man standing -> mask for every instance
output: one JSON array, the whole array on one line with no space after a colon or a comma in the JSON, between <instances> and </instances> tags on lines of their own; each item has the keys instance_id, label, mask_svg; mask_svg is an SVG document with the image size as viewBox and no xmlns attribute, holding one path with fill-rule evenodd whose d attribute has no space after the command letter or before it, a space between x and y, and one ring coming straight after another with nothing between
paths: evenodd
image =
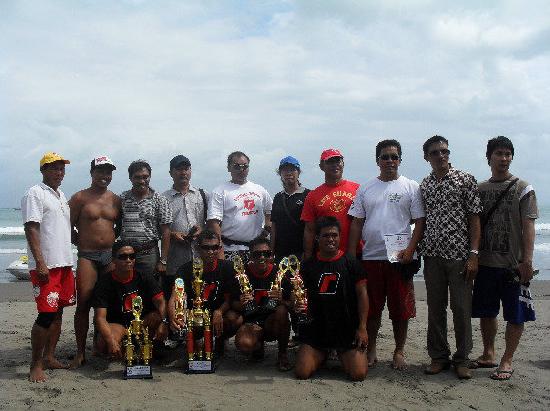
<instances>
[{"instance_id":1,"label":"man standing","mask_svg":"<svg viewBox=\"0 0 550 411\"><path fill-rule=\"evenodd\" d=\"M413 276L407 275L405 269L413 260L417 245L422 236L425 220L425 215L418 183L398 174L402 156L400 143L395 140L383 140L376 145L376 161L380 171L379 176L370 180L360 188L348 214L353 217L350 229L350 238L347 250L353 255L361 237L365 244L362 251L363 264L368 276L369 313L367 327L369 338L368 350L369 366L373 366L377 361L376 344L377 336L381 323L381 317L387 296L389 316L392 321L395 344L392 367L401 370L406 368L404 351L409 319L416 317ZM402 237L409 239L397 250L396 256L390 255L393 249L386 247L386 241ZM411 220L415 226L411 236Z\"/></svg>"},{"instance_id":2,"label":"man standing","mask_svg":"<svg viewBox=\"0 0 550 411\"><path fill-rule=\"evenodd\" d=\"M167 200L171 209L173 220L170 226L170 244L166 269L166 277L163 281L163 291L166 299L170 298L174 276L179 267L192 260L193 256L193 242L204 227L207 205L206 194L202 189L194 187L190 183L192 173L191 164L188 158L182 155L176 155L170 162L170 175L173 180L173 187L162 194Z\"/></svg>"},{"instance_id":3,"label":"man standing","mask_svg":"<svg viewBox=\"0 0 550 411\"><path fill-rule=\"evenodd\" d=\"M85 347L89 324L89 313L91 306L91 297L99 274L103 273L110 266L112 259L112 246L116 237L114 226L120 217L120 198L107 189L112 179L112 171L117 168L108 156L100 156L92 160L90 172L92 180L90 187L73 195L69 201L71 220L71 225L73 229L73 242L78 246L78 255L76 285L77 293L77 305L74 317L74 323L77 348L77 353L71 365L74 369L85 363Z\"/></svg>"},{"instance_id":4,"label":"man standing","mask_svg":"<svg viewBox=\"0 0 550 411\"><path fill-rule=\"evenodd\" d=\"M63 307L75 304L75 286L72 265L70 210L64 194L59 188L65 174L65 164L71 163L57 153L47 152L40 161L40 168L43 178L42 183L31 187L20 200L26 238L30 252L28 261L35 299L38 311L38 316L32 328L31 335L32 358L29 379L32 383L46 381L45 368L57 369L67 367L55 358L55 349L60 336Z\"/></svg>"},{"instance_id":5,"label":"man standing","mask_svg":"<svg viewBox=\"0 0 550 411\"><path fill-rule=\"evenodd\" d=\"M512 175L509 170L514 154L513 144L508 138L500 136L488 141L486 155L491 169L491 178L481 183L479 187L484 211L481 216L482 226L482 239L479 263L479 271L474 284L472 318L480 318L480 325L484 348L483 354L476 360L472 362L472 368L491 368L497 366L494 344L498 326L496 318L502 301L504 318L507 322L505 336L505 350L497 369L490 377L496 380L508 380L513 374L512 360L519 343L524 327L524 321L535 321L535 313L528 286L533 274L532 262L535 234L534 221L538 216L537 202L533 187L527 182Z\"/></svg>"},{"instance_id":6,"label":"man standing","mask_svg":"<svg viewBox=\"0 0 550 411\"><path fill-rule=\"evenodd\" d=\"M315 227L315 220L320 217L325 216L332 216L337 218L340 224L341 229L340 242L340 250L347 252L347 248L351 218L347 213L352 203L359 185L357 183L343 179L344 159L340 151L332 148L323 151L321 155L319 167L325 173L325 183L316 188L307 195L302 213L301 218L305 223L304 240L304 259L311 257L314 249Z\"/></svg>"},{"instance_id":7,"label":"man standing","mask_svg":"<svg viewBox=\"0 0 550 411\"><path fill-rule=\"evenodd\" d=\"M421 252L424 257L424 276L427 293L428 315L428 329L427 344L432 363L425 369L425 374L437 374L450 366L450 350L447 338L447 306L449 293L454 326L457 349L452 359L457 376L461 379L471 379L471 373L468 367L468 356L472 347L471 320L472 283L478 268L480 229L479 214L482 209L476 180L472 175L453 168L449 162L448 140L437 135L428 139L423 146L424 158L432 166L432 171L422 182L420 186L426 214L426 223L424 237L421 243Z\"/></svg>"},{"instance_id":8,"label":"man standing","mask_svg":"<svg viewBox=\"0 0 550 411\"><path fill-rule=\"evenodd\" d=\"M271 226L270 217L272 206L272 198L264 187L247 180L250 160L245 153L237 151L230 154L227 159L227 169L231 176L231 180L215 188L212 193L208 210L208 228L220 235L224 245L225 259L232 259L233 254L239 254L245 263L249 260L249 242L261 235L267 236Z\"/></svg>"},{"instance_id":9,"label":"man standing","mask_svg":"<svg viewBox=\"0 0 550 411\"><path fill-rule=\"evenodd\" d=\"M151 166L144 160L135 160L128 168L129 178L132 184L132 189L121 193L122 213L122 221L121 240L131 245L136 253L135 269L139 272L151 275L156 273L165 275L170 239L170 225L172 221L172 214L167 199L149 186L151 175ZM159 257L158 241L161 241L160 259Z\"/></svg>"},{"instance_id":10,"label":"man standing","mask_svg":"<svg viewBox=\"0 0 550 411\"><path fill-rule=\"evenodd\" d=\"M286 256L293 255L301 257L303 253L303 244L304 222L300 218L304 204L305 199L310 190L303 187L299 181L300 171L300 164L298 160L291 156L287 156L280 161L278 172L283 186L283 190L276 194L273 200L273 207L271 215L271 247L275 254L275 262Z\"/></svg>"}]
</instances>

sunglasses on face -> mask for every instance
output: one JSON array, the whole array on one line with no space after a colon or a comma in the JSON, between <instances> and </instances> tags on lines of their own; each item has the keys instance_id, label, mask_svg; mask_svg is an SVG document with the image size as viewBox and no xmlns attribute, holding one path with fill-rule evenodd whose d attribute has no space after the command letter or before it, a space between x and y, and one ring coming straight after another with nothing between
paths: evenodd
<instances>
[{"instance_id":1,"label":"sunglasses on face","mask_svg":"<svg viewBox=\"0 0 550 411\"><path fill-rule=\"evenodd\" d=\"M432 156L439 156L437 155L447 156L450 154L450 150L448 149L443 149L437 150L437 149L429 152L429 155Z\"/></svg>"},{"instance_id":2,"label":"sunglasses on face","mask_svg":"<svg viewBox=\"0 0 550 411\"><path fill-rule=\"evenodd\" d=\"M397 154L383 154L379 156L379 159L382 160L386 161L391 159L392 161L396 161L400 159L399 155Z\"/></svg>"},{"instance_id":3,"label":"sunglasses on face","mask_svg":"<svg viewBox=\"0 0 550 411\"><path fill-rule=\"evenodd\" d=\"M200 245L200 247L202 250L209 251L215 251L219 249L220 247L220 245L218 244L214 245Z\"/></svg>"},{"instance_id":4,"label":"sunglasses on face","mask_svg":"<svg viewBox=\"0 0 550 411\"><path fill-rule=\"evenodd\" d=\"M249 164L239 164L236 163L232 164L232 169L236 171L240 170L243 171L248 169L249 168Z\"/></svg>"},{"instance_id":5,"label":"sunglasses on face","mask_svg":"<svg viewBox=\"0 0 550 411\"><path fill-rule=\"evenodd\" d=\"M251 253L253 258L258 258L262 257L269 258L271 255L271 251L269 250L259 251L252 251L252 253Z\"/></svg>"},{"instance_id":6,"label":"sunglasses on face","mask_svg":"<svg viewBox=\"0 0 550 411\"><path fill-rule=\"evenodd\" d=\"M136 256L136 253L123 253L117 255L117 259L120 260L124 261L127 260L135 260Z\"/></svg>"}]
</instances>

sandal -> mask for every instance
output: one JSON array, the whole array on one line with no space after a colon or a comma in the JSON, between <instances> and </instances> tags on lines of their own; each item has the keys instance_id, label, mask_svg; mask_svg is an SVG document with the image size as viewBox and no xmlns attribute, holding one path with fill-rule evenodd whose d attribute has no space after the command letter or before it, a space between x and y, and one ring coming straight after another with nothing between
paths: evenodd
<instances>
[{"instance_id":1,"label":"sandal","mask_svg":"<svg viewBox=\"0 0 550 411\"><path fill-rule=\"evenodd\" d=\"M490 378L494 380L500 381L504 381L509 380L512 376L514 372L514 370L503 370L497 369L494 373L490 375ZM503 376L500 375L503 374Z\"/></svg>"}]
</instances>

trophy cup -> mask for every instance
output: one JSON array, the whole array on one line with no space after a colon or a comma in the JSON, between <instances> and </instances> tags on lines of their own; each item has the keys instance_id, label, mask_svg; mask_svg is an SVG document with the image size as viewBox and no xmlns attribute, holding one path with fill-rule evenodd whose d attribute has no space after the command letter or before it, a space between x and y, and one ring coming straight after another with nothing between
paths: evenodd
<instances>
[{"instance_id":1,"label":"trophy cup","mask_svg":"<svg viewBox=\"0 0 550 411\"><path fill-rule=\"evenodd\" d=\"M132 311L134 318L131 322L128 328L124 343L125 351L125 356L124 379L149 379L153 377L150 362L152 355L152 344L150 340L147 327L144 327L141 319L141 315L143 308L143 302L141 296L137 296L132 299Z\"/></svg>"},{"instance_id":2,"label":"trophy cup","mask_svg":"<svg viewBox=\"0 0 550 411\"><path fill-rule=\"evenodd\" d=\"M180 330L175 332L174 334L180 341L184 340L185 336L187 332L187 303L186 299L184 286L184 282L182 278L176 278L174 290L175 294L175 318L179 320L183 321L183 326Z\"/></svg>"},{"instance_id":3,"label":"trophy cup","mask_svg":"<svg viewBox=\"0 0 550 411\"><path fill-rule=\"evenodd\" d=\"M280 262L279 265L275 280L272 282L271 286L270 291L278 291L282 289L282 281L286 273L289 269L289 261L288 257L283 257ZM265 309L270 312L275 311L280 302L274 299L269 298L266 304Z\"/></svg>"},{"instance_id":4,"label":"trophy cup","mask_svg":"<svg viewBox=\"0 0 550 411\"><path fill-rule=\"evenodd\" d=\"M300 273L300 263L298 259L295 255L290 255L288 258L288 269L291 275L292 292L293 298L295 302L306 306L306 311L304 312L296 313L296 323L299 332L301 327L310 323L311 319L307 312L307 296L302 277Z\"/></svg>"},{"instance_id":5,"label":"trophy cup","mask_svg":"<svg viewBox=\"0 0 550 411\"><path fill-rule=\"evenodd\" d=\"M214 365L212 359L212 352L213 340L211 326L210 314L209 310L203 308L204 300L202 299L204 287L204 281L202 280L203 270L203 263L201 259L193 259L193 281L192 285L194 293L193 305L192 309L187 310L187 346L188 362L186 372L190 374L205 373L210 373L214 372ZM202 333L202 344L200 342Z\"/></svg>"},{"instance_id":6,"label":"trophy cup","mask_svg":"<svg viewBox=\"0 0 550 411\"><path fill-rule=\"evenodd\" d=\"M246 274L243 262L240 256L234 256L233 263L234 269L236 274L235 275L238 281L240 286L241 294L253 294L253 290L250 284L250 282ZM259 309L254 299L244 304L242 310L243 317L247 317L253 314Z\"/></svg>"}]
</instances>

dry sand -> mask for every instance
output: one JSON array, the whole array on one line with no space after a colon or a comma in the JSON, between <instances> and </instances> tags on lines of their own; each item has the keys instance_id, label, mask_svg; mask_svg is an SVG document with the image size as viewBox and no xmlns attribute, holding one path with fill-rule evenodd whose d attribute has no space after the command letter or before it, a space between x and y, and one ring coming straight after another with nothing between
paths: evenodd
<instances>
[{"instance_id":1,"label":"dry sand","mask_svg":"<svg viewBox=\"0 0 550 411\"><path fill-rule=\"evenodd\" d=\"M230 342L226 356L214 375L185 375L182 370L183 349L172 350L163 360L163 364L154 366L154 380L122 381L122 365L89 356L87 365L75 371L67 370L47 371L49 379L46 383L32 384L27 381L30 354L30 330L35 317L30 283L0 284L0 351L0 408L19 409L140 409L147 408L232 409L236 408L281 409L480 409L550 409L550 282L538 281L531 286L536 299L537 321L527 325L515 358L515 373L509 382L497 382L487 378L492 370L476 370L471 381L459 381L451 370L436 376L425 376L421 370L427 361L426 338L427 310L423 282L417 282L417 318L411 322L407 350L409 369L401 373L389 368L393 344L391 326L385 313L379 341L379 362L376 368L371 369L366 380L360 383L347 382L337 363L330 363L310 381L296 381L291 372L282 373L275 370L276 345L267 345L265 361L258 363L247 363ZM62 335L58 347L59 358L67 360L73 354L74 342L72 319L74 308L65 311ZM478 321L474 319L474 347L472 358L480 354L481 346ZM504 326L502 322L496 342L498 351L502 355ZM454 338L448 339L454 347Z\"/></svg>"}]
</instances>

